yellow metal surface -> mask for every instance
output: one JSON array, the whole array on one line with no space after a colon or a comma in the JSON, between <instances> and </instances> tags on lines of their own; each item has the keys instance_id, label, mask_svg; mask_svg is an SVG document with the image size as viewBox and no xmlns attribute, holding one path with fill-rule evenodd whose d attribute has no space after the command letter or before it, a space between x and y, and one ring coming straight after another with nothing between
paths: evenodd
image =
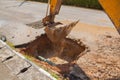
<instances>
[{"instance_id":1,"label":"yellow metal surface","mask_svg":"<svg viewBox=\"0 0 120 80\"><path fill-rule=\"evenodd\" d=\"M54 15L59 13L60 8L61 6L62 0L51 0L50 3L50 14Z\"/></svg>"},{"instance_id":2,"label":"yellow metal surface","mask_svg":"<svg viewBox=\"0 0 120 80\"><path fill-rule=\"evenodd\" d=\"M51 0L50 3L50 13L53 14L55 10L55 8L57 4L57 1L59 0Z\"/></svg>"},{"instance_id":3,"label":"yellow metal surface","mask_svg":"<svg viewBox=\"0 0 120 80\"><path fill-rule=\"evenodd\" d=\"M104 9L105 11L108 15L114 24L120 35L120 0L99 0L99 1L101 5Z\"/></svg>"}]
</instances>

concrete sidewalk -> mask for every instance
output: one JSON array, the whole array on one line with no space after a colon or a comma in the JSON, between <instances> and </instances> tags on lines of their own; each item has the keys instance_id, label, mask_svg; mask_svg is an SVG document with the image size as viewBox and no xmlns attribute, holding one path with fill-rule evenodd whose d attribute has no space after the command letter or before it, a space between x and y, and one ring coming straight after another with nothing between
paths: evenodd
<instances>
[{"instance_id":1,"label":"concrete sidewalk","mask_svg":"<svg viewBox=\"0 0 120 80\"><path fill-rule=\"evenodd\" d=\"M26 58L21 55L20 53L16 52L9 47L9 46L1 41L0 42L0 80L57 80L54 78L48 73L42 69L26 59ZM26 68L27 68L27 70L23 70Z\"/></svg>"},{"instance_id":2,"label":"concrete sidewalk","mask_svg":"<svg viewBox=\"0 0 120 80\"><path fill-rule=\"evenodd\" d=\"M12 74L11 72L5 64L1 63L1 60L0 62L0 79L3 80L20 80L17 76Z\"/></svg>"}]
</instances>

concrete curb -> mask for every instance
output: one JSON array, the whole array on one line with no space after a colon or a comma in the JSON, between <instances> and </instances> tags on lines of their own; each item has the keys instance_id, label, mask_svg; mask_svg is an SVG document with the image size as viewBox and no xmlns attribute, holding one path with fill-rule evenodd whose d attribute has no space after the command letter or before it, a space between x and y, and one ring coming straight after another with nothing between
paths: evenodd
<instances>
[{"instance_id":1,"label":"concrete curb","mask_svg":"<svg viewBox=\"0 0 120 80\"><path fill-rule=\"evenodd\" d=\"M52 75L43 69L39 67L35 64L27 59L22 55L11 48L4 42L0 40L0 41L4 46L5 47L6 47L18 56L22 59L29 63L30 64L34 67L39 71L44 74L44 75L48 77L52 80L58 80L52 76L50 76Z\"/></svg>"}]
</instances>

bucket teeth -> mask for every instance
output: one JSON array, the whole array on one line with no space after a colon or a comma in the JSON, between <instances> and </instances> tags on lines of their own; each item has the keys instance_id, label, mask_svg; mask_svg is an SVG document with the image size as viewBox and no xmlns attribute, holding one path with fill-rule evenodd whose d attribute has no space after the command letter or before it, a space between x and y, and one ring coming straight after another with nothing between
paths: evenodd
<instances>
[{"instance_id":1,"label":"bucket teeth","mask_svg":"<svg viewBox=\"0 0 120 80\"><path fill-rule=\"evenodd\" d=\"M48 27L48 25L45 29L45 31L49 39L54 43L56 43L64 39L65 37L66 39L66 36L70 33L73 28L74 26L75 28L75 26L79 21L80 20L73 22L69 23L71 24L63 25L59 25L52 27Z\"/></svg>"}]
</instances>

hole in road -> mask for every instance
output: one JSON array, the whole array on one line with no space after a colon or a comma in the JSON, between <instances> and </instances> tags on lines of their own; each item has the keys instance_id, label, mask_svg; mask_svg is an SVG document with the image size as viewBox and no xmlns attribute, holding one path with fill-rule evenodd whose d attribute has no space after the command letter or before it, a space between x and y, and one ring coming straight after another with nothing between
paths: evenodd
<instances>
[{"instance_id":1,"label":"hole in road","mask_svg":"<svg viewBox=\"0 0 120 80\"><path fill-rule=\"evenodd\" d=\"M37 39L30 43L27 47L25 51L30 55L35 56L33 57L41 56L45 58L48 58L52 60L54 57L58 57L55 59L59 58L58 59L68 62L70 62L76 59L80 54L81 53L85 51L86 50L86 46L79 40L75 40L68 38L66 38L64 44L63 43L64 48L62 52L58 54L58 53L60 50L60 46L53 43L48 39L46 34L43 35L39 37L37 37ZM62 64L63 62L62 63L58 63L56 64ZM57 63L55 62L53 59L53 62Z\"/></svg>"},{"instance_id":2,"label":"hole in road","mask_svg":"<svg viewBox=\"0 0 120 80\"><path fill-rule=\"evenodd\" d=\"M59 42L57 45L51 42L48 38L46 34L44 34L36 38L36 40L35 40L30 43L29 44L24 51L27 55L30 55L36 58L36 57L40 56L48 60L49 60L54 63L58 65L56 67L60 69L60 71L57 71L61 74L68 74L70 71L70 67L74 65L72 64L70 64L79 58L79 54L80 55L85 51L87 50L85 49L88 49L81 40L77 40L68 38L66 38L64 44L62 45L63 49L61 52L61 45L60 47Z\"/></svg>"}]
</instances>

